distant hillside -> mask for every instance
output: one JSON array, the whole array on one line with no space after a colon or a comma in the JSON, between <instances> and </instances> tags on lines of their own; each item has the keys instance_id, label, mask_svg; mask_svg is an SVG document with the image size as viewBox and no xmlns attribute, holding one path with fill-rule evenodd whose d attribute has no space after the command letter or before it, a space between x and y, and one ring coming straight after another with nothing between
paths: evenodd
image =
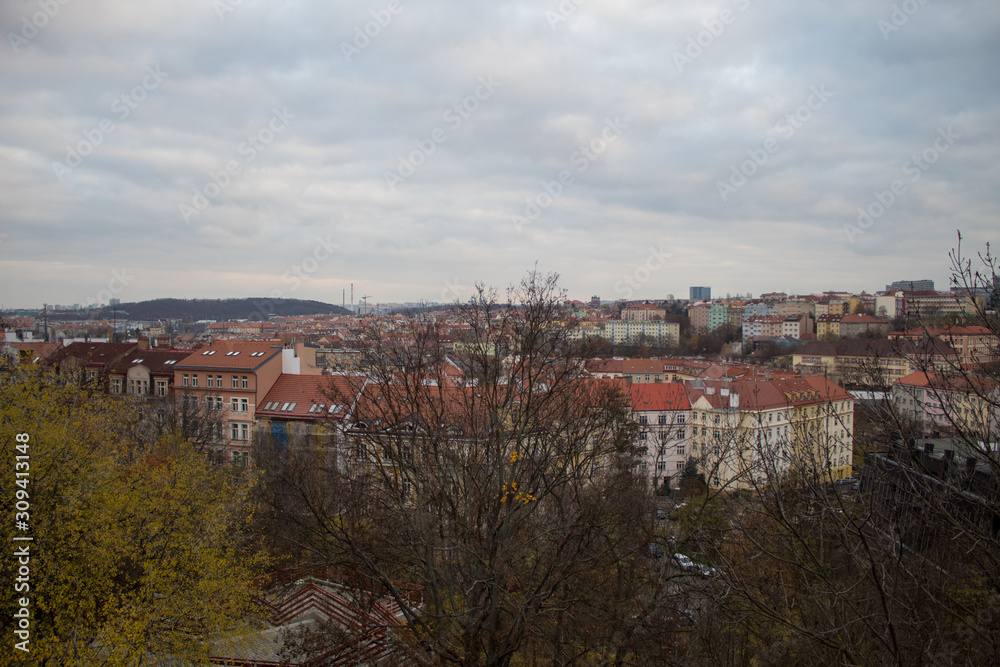
<instances>
[{"instance_id":1,"label":"distant hillside","mask_svg":"<svg viewBox=\"0 0 1000 667\"><path fill-rule=\"evenodd\" d=\"M269 315L290 316L317 314L350 314L348 310L338 306L317 301L284 298L272 299L262 297L241 299L157 299L139 302L122 303L115 307L120 319L125 312L128 320L144 320L173 319L185 321L212 320L224 321L250 319L255 320L268 319ZM99 309L97 318L112 318L113 312L111 307Z\"/></svg>"}]
</instances>

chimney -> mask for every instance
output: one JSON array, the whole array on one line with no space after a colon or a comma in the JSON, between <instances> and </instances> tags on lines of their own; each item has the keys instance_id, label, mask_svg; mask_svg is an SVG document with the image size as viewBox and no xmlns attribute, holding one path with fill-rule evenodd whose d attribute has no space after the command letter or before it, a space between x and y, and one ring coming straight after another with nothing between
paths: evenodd
<instances>
[{"instance_id":1,"label":"chimney","mask_svg":"<svg viewBox=\"0 0 1000 667\"><path fill-rule=\"evenodd\" d=\"M970 476L974 474L977 465L977 461L974 457L970 456L965 458L965 470L966 474Z\"/></svg>"},{"instance_id":2,"label":"chimney","mask_svg":"<svg viewBox=\"0 0 1000 667\"><path fill-rule=\"evenodd\" d=\"M946 479L951 468L955 453L954 450L946 449L944 451L941 466L940 476L942 479Z\"/></svg>"}]
</instances>

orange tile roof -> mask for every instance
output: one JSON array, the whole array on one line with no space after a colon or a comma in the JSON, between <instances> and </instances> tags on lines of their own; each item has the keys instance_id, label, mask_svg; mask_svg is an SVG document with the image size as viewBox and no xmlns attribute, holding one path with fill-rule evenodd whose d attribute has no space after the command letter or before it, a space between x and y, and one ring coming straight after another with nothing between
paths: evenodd
<instances>
[{"instance_id":1,"label":"orange tile roof","mask_svg":"<svg viewBox=\"0 0 1000 667\"><path fill-rule=\"evenodd\" d=\"M281 374L256 409L255 414L258 418L317 421L328 419L342 420L350 413L357 384L356 379L343 376L306 375Z\"/></svg>"}]
</instances>

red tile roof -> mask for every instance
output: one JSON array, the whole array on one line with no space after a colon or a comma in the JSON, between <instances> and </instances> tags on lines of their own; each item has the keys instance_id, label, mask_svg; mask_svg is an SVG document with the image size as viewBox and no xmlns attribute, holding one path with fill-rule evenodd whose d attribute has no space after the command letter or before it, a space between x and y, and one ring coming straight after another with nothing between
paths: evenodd
<instances>
[{"instance_id":1,"label":"red tile roof","mask_svg":"<svg viewBox=\"0 0 1000 667\"><path fill-rule=\"evenodd\" d=\"M276 356L281 354L281 346L268 341L251 341L217 340L189 355L174 366L178 369L230 369L255 370Z\"/></svg>"},{"instance_id":2,"label":"red tile roof","mask_svg":"<svg viewBox=\"0 0 1000 667\"><path fill-rule=\"evenodd\" d=\"M683 383L677 382L673 383L659 383L633 384L628 387L633 411L657 411L686 410L690 409L690 403L686 394Z\"/></svg>"}]
</instances>

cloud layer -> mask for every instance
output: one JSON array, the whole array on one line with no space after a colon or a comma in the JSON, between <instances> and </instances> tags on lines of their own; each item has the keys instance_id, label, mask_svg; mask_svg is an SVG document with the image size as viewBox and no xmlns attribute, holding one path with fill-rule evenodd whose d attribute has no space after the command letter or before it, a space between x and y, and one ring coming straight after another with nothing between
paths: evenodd
<instances>
[{"instance_id":1,"label":"cloud layer","mask_svg":"<svg viewBox=\"0 0 1000 667\"><path fill-rule=\"evenodd\" d=\"M321 3L301 1L176 0L141 3L17 0L0 7L0 116L0 275L3 306L85 302L115 282L119 299L276 295L338 302L350 284L376 301L451 301L477 280L504 287L532 267L558 272L573 298L686 296L688 285L713 285L713 293L879 289L892 280L930 277L947 288L947 252L960 228L972 247L997 238L1000 6L995 3L728 0L699 2L572 0L518 3L413 1ZM667 257L654 272L639 271L653 252Z\"/></svg>"}]
</instances>

